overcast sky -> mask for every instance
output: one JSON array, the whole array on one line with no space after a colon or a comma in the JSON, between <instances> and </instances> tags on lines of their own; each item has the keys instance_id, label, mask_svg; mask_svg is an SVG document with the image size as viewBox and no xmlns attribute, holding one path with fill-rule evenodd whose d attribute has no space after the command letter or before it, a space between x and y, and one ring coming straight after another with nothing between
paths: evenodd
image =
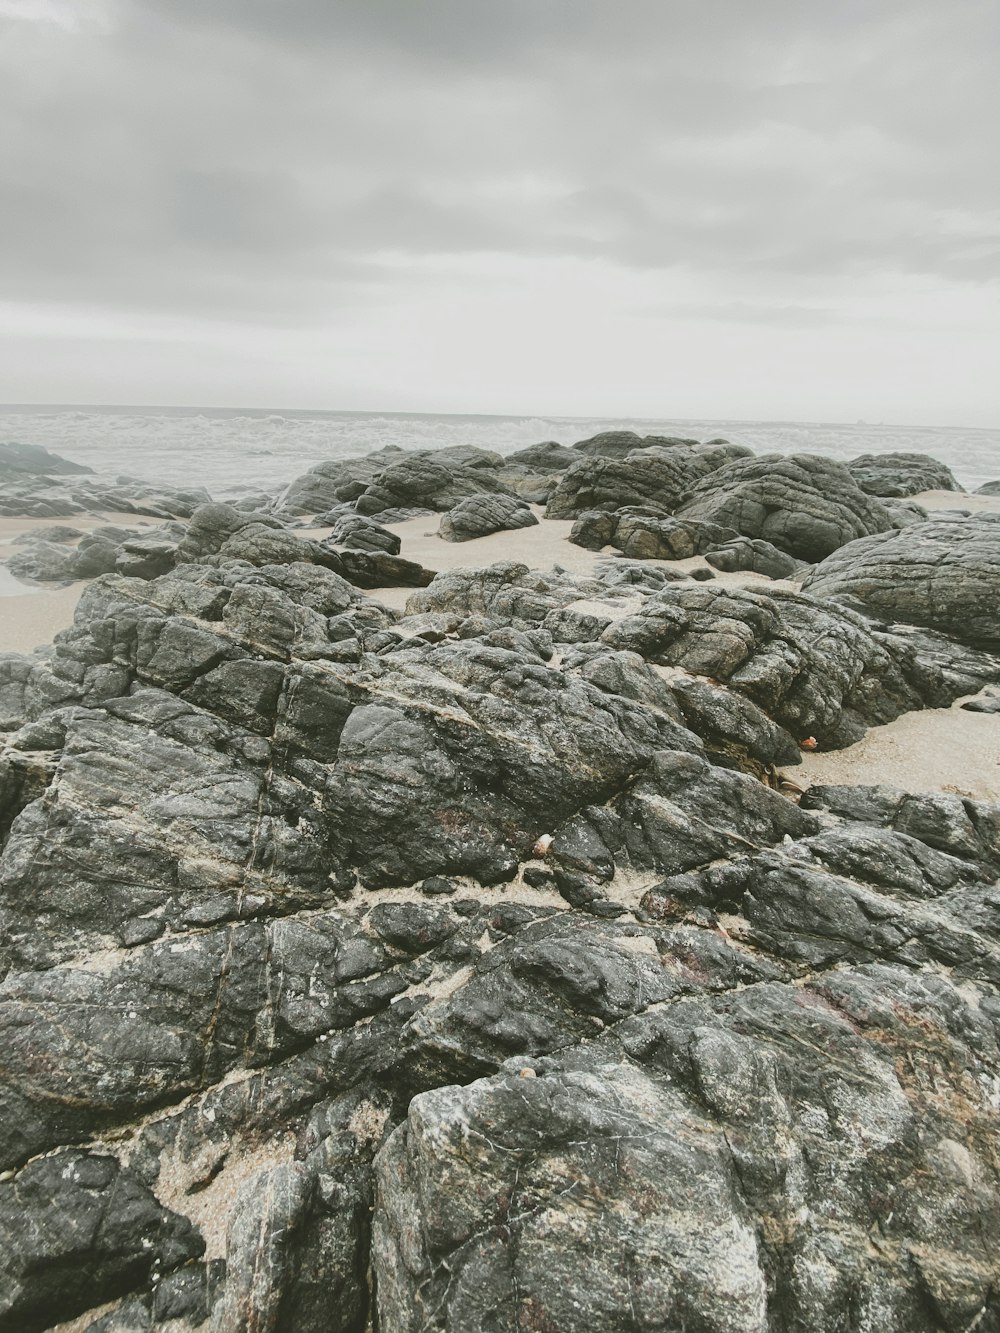
<instances>
[{"instance_id":1,"label":"overcast sky","mask_svg":"<svg viewBox=\"0 0 1000 1333\"><path fill-rule=\"evenodd\" d=\"M0 0L0 400L880 421L1000 426L1000 4L992 0L351 0Z\"/></svg>"}]
</instances>

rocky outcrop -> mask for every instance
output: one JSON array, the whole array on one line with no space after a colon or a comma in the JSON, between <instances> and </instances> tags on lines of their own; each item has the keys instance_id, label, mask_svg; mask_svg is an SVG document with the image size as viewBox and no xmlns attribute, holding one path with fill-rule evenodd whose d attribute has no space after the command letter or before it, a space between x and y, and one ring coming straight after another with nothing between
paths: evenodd
<instances>
[{"instance_id":1,"label":"rocky outcrop","mask_svg":"<svg viewBox=\"0 0 1000 1333\"><path fill-rule=\"evenodd\" d=\"M687 1327L708 1333L988 1329L1000 1318L997 1187L1000 804L882 787L811 787L797 803L780 786L803 741L840 746L900 712L998 688L1000 657L928 628L879 623L830 597L700 585L654 562L599 559L587 575L508 562L439 574L397 613L358 591L363 570L399 557L304 540L273 517L212 505L195 513L166 574L98 577L82 592L74 624L46 651L0 659L0 1324L37 1331L72 1321L93 1333L262 1329L317 1333L528 1328L574 1333ZM501 471L465 457L444 470Z\"/></svg>"},{"instance_id":2,"label":"rocky outcrop","mask_svg":"<svg viewBox=\"0 0 1000 1333\"><path fill-rule=\"evenodd\" d=\"M883 620L929 626L963 642L996 646L1000 641L1000 516L984 516L932 521L891 534L854 542L819 564L806 581L803 588L815 597L846 601Z\"/></svg>"},{"instance_id":3,"label":"rocky outcrop","mask_svg":"<svg viewBox=\"0 0 1000 1333\"><path fill-rule=\"evenodd\" d=\"M444 540L452 542L463 542L504 530L514 530L536 525L538 520L525 501L505 495L492 495L484 494L471 497L462 501L442 517L438 533Z\"/></svg>"},{"instance_id":4,"label":"rocky outcrop","mask_svg":"<svg viewBox=\"0 0 1000 1333\"><path fill-rule=\"evenodd\" d=\"M958 491L962 490L948 467L925 454L898 452L879 454L864 454L853 459L845 465L863 491L871 495L882 497L905 497L932 490Z\"/></svg>"},{"instance_id":5,"label":"rocky outcrop","mask_svg":"<svg viewBox=\"0 0 1000 1333\"><path fill-rule=\"evenodd\" d=\"M750 571L775 579L793 579L802 574L807 566L764 540L744 537L734 537L716 544L704 552L707 563L724 572Z\"/></svg>"},{"instance_id":6,"label":"rocky outcrop","mask_svg":"<svg viewBox=\"0 0 1000 1333\"><path fill-rule=\"evenodd\" d=\"M737 461L692 484L677 511L678 516L723 525L743 536L768 541L785 553L808 563L821 560L851 540L888 530L894 526L886 507L866 493L843 465L813 455L769 456Z\"/></svg>"}]
</instances>

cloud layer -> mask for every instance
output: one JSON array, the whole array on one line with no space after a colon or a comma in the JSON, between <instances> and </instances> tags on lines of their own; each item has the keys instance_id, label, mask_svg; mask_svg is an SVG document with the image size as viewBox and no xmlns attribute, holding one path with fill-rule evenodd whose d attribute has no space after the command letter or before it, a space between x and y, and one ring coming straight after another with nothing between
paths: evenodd
<instances>
[{"instance_id":1,"label":"cloud layer","mask_svg":"<svg viewBox=\"0 0 1000 1333\"><path fill-rule=\"evenodd\" d=\"M996 349L996 276L1000 274L999 9L991 0L802 2L600 0L172 0L0 0L0 293L0 345L18 382L3 384L4 397L25 399L46 310L47 396L80 398L95 367L86 314L98 343L117 319L123 349L139 321L145 336L124 355L122 387L149 400L205 392L189 375L195 347L217 358L220 401L236 393L290 405L289 392L317 405L428 406L509 410L656 411L651 338L664 356L695 358L678 378L698 401L680 402L668 371L663 411L829 415L835 393L873 371L863 347L896 336L919 364L940 363L933 385L916 376L911 416L961 411L967 420L1000 421L1000 396L976 368L984 338ZM905 409L905 356L886 352L884 398L854 397L878 416ZM829 371L815 366L781 412L780 367L802 359L804 337ZM771 396L728 387L742 379L733 357L750 355ZM579 376L539 330L577 349ZM270 382L260 380L261 339L272 349ZM93 395L106 400L116 381L109 365ZM535 363L548 354L553 399ZM960 368L950 364L956 346L969 349ZM714 379L721 402L703 401Z\"/></svg>"}]
</instances>

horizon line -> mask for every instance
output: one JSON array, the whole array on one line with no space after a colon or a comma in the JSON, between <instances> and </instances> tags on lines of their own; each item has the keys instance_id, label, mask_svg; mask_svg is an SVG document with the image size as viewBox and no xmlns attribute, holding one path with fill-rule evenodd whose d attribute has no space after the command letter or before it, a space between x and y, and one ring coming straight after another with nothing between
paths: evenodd
<instances>
[{"instance_id":1,"label":"horizon line","mask_svg":"<svg viewBox=\"0 0 1000 1333\"><path fill-rule=\"evenodd\" d=\"M689 417L664 415L631 416L615 413L588 413L583 415L539 412L475 412L390 409L258 407L191 404L111 403L79 403L12 402L0 404L0 413L29 412L133 412L137 414L172 413L281 416L375 416L432 418L450 417L503 420L520 420L541 419L575 421L674 422L681 424L724 423L729 425L858 427L924 430L946 429L990 432L1000 430L1000 426L980 426L938 422L915 424L860 419L835 421L787 418L715 417Z\"/></svg>"}]
</instances>

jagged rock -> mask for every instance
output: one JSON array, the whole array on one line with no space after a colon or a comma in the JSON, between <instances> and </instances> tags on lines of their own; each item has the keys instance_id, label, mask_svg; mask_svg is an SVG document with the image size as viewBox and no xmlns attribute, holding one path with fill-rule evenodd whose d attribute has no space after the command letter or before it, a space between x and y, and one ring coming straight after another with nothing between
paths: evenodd
<instances>
[{"instance_id":1,"label":"jagged rock","mask_svg":"<svg viewBox=\"0 0 1000 1333\"><path fill-rule=\"evenodd\" d=\"M900 532L854 542L818 565L802 586L815 597L843 599L888 622L900 621L942 630L960 641L991 646L1000 644L1000 521L987 515L972 518L930 522Z\"/></svg>"},{"instance_id":2,"label":"jagged rock","mask_svg":"<svg viewBox=\"0 0 1000 1333\"><path fill-rule=\"evenodd\" d=\"M704 551L706 561L715 568L726 572L749 571L777 579L795 578L806 568L803 563L779 550L769 542L743 537L735 537Z\"/></svg>"},{"instance_id":3,"label":"jagged rock","mask_svg":"<svg viewBox=\"0 0 1000 1333\"><path fill-rule=\"evenodd\" d=\"M357 514L349 514L337 519L327 540L332 544L370 552L382 552L398 557L401 547L400 537L374 521Z\"/></svg>"},{"instance_id":4,"label":"jagged rock","mask_svg":"<svg viewBox=\"0 0 1000 1333\"><path fill-rule=\"evenodd\" d=\"M684 584L668 586L648 599L639 613L611 623L601 636L611 647L638 652L650 661L719 680L752 700L797 741L813 737L821 748L840 748L859 740L867 726L880 724L926 703L937 708L989 682L1000 662L968 655L967 672L944 670L935 656L938 644L876 634L869 621L844 607L799 594L769 588L766 595L748 588L695 587Z\"/></svg>"},{"instance_id":5,"label":"jagged rock","mask_svg":"<svg viewBox=\"0 0 1000 1333\"><path fill-rule=\"evenodd\" d=\"M895 452L880 454L865 454L852 459L846 466L862 490L871 495L882 497L905 497L932 490L962 491L948 467L927 455L918 453Z\"/></svg>"},{"instance_id":6,"label":"jagged rock","mask_svg":"<svg viewBox=\"0 0 1000 1333\"><path fill-rule=\"evenodd\" d=\"M354 501L371 481L386 467L406 456L403 450L393 445L360 457L322 461L293 481L276 502L276 511L290 515L318 514L339 503Z\"/></svg>"},{"instance_id":7,"label":"jagged rock","mask_svg":"<svg viewBox=\"0 0 1000 1333\"><path fill-rule=\"evenodd\" d=\"M796 804L770 785L807 736L840 745L904 710L997 688L1000 660L924 628L880 625L840 604L803 595L699 586L654 563L599 559L587 576L508 563L440 575L411 595L404 616L358 594L360 578L389 572L390 554L325 549L259 514L213 505L192 517L176 568L153 579L103 575L84 588L73 627L33 656L0 655L0 1197L0 1306L12 1327L42 1329L80 1316L97 1333L284 1328L310 1333L502 1327L578 1329L964 1330L998 1320L1000 1203L991 1148L997 1136L1000 806L971 798L856 787L811 787ZM495 459L458 451L445 470L509 476Z\"/></svg>"},{"instance_id":8,"label":"jagged rock","mask_svg":"<svg viewBox=\"0 0 1000 1333\"><path fill-rule=\"evenodd\" d=\"M462 501L442 517L438 533L445 541L456 542L467 541L499 531L517 529L536 525L538 521L525 501L505 495L488 495L484 494L471 497Z\"/></svg>"},{"instance_id":9,"label":"jagged rock","mask_svg":"<svg viewBox=\"0 0 1000 1333\"><path fill-rule=\"evenodd\" d=\"M807 562L818 561L852 540L891 529L891 516L880 502L864 492L843 464L811 455L767 455L732 462L699 481L694 479L677 511L678 516L716 523L731 528L739 535L766 540L791 556Z\"/></svg>"},{"instance_id":10,"label":"jagged rock","mask_svg":"<svg viewBox=\"0 0 1000 1333\"><path fill-rule=\"evenodd\" d=\"M31 1163L0 1188L0 1317L10 1329L41 1330L115 1297L152 1278L156 1280L204 1252L204 1242L188 1220L162 1207L151 1193L112 1157L71 1149Z\"/></svg>"},{"instance_id":11,"label":"jagged rock","mask_svg":"<svg viewBox=\"0 0 1000 1333\"><path fill-rule=\"evenodd\" d=\"M631 449L624 457L596 454L582 458L562 476L548 503L546 518L575 518L589 510L615 511L628 506L656 504L669 514L697 479L707 477L726 464L749 455L749 449L724 443L701 445L677 444Z\"/></svg>"},{"instance_id":12,"label":"jagged rock","mask_svg":"<svg viewBox=\"0 0 1000 1333\"><path fill-rule=\"evenodd\" d=\"M612 514L597 510L587 511L576 520L570 534L570 541L587 549L599 550L608 545L618 548L627 559L684 560L704 552L734 535L731 531L714 525L675 519L656 512L658 506L626 506Z\"/></svg>"}]
</instances>

